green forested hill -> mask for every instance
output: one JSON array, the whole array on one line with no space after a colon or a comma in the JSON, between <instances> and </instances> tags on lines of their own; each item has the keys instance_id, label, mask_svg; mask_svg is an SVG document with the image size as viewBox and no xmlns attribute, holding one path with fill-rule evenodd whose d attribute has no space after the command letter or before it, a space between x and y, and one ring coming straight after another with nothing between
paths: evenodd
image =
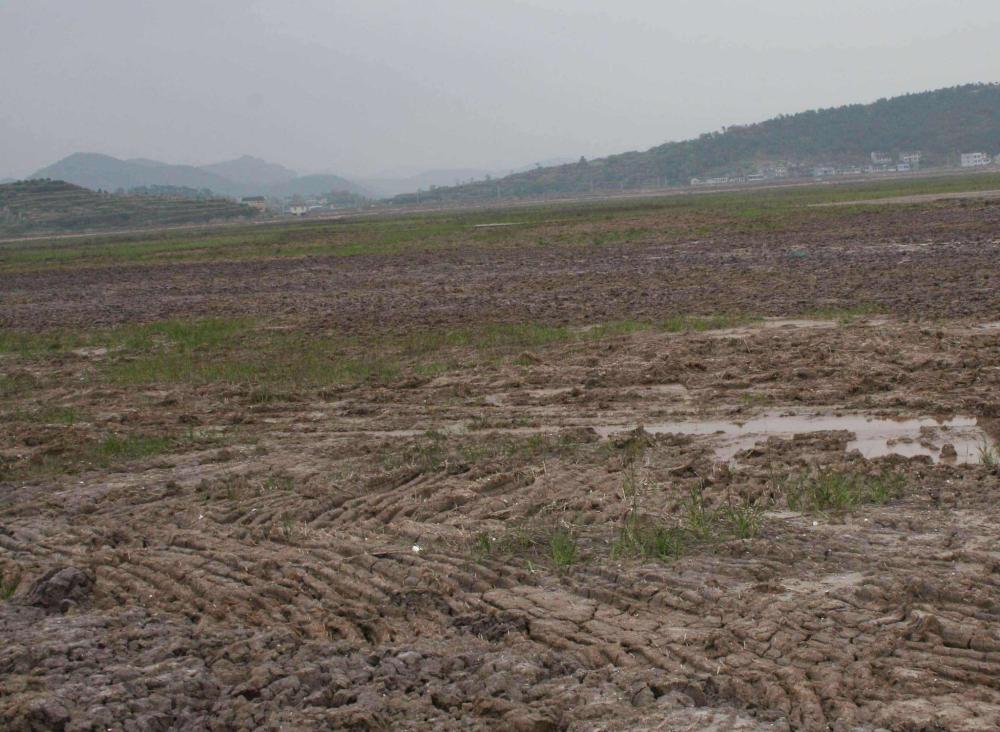
<instances>
[{"instance_id":1,"label":"green forested hill","mask_svg":"<svg viewBox=\"0 0 1000 732\"><path fill-rule=\"evenodd\" d=\"M871 151L895 152L922 151L925 164L935 165L956 162L959 152L978 151L1000 154L1000 84L975 84L884 99L871 104L860 104L784 115L761 123L731 127L687 141L667 143L643 152L630 152L590 161L533 170L496 180L437 189L420 194L421 201L462 201L635 188L658 184L674 185L685 184L693 177L753 169L755 163L770 161L809 165L820 163L865 163ZM405 204L417 200L415 195L398 196L394 201Z\"/></svg>"},{"instance_id":2,"label":"green forested hill","mask_svg":"<svg viewBox=\"0 0 1000 732\"><path fill-rule=\"evenodd\" d=\"M0 185L0 235L7 236L42 233L198 223L253 216L256 212L251 208L222 199L191 199L112 195L99 193L61 181L32 180Z\"/></svg>"}]
</instances>

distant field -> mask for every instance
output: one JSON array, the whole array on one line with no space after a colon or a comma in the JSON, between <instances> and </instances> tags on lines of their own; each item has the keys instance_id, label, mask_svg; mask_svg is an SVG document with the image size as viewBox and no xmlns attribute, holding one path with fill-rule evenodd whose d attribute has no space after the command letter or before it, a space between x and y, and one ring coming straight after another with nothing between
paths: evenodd
<instances>
[{"instance_id":1,"label":"distant field","mask_svg":"<svg viewBox=\"0 0 1000 732\"><path fill-rule=\"evenodd\" d=\"M695 193L575 203L388 215L207 229L96 235L91 237L38 239L21 242L0 242L0 271L117 263L211 261L282 257L380 255L410 252L416 248L437 249L473 244L511 248L543 243L608 243L640 239L653 233L663 241L679 241L708 234L721 235L764 229L778 231L809 225L835 225L837 218L851 213L816 210L818 204L836 203L842 209L879 199L1000 189L1000 174L970 175L831 185L821 184L712 193ZM654 222L647 226L634 225L593 235L579 236L572 229L631 218ZM488 227L494 223L514 224L518 226Z\"/></svg>"}]
</instances>

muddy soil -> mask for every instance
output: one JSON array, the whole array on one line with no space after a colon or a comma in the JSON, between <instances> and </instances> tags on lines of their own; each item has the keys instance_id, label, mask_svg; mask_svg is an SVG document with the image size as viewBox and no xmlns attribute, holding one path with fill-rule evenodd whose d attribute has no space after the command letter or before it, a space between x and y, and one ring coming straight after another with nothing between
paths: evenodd
<instances>
[{"instance_id":1,"label":"muddy soil","mask_svg":"<svg viewBox=\"0 0 1000 732\"><path fill-rule=\"evenodd\" d=\"M27 328L104 325L198 315L257 315L319 321L326 327L359 332L463 324L480 320L564 323L599 322L626 318L648 320L679 313L741 313L790 317L818 309L870 305L903 318L975 317L1000 311L1000 272L995 265L1000 253L1000 204L953 201L934 205L864 209L779 223L779 229L756 228L752 221L713 227L700 219L678 222L662 212L618 216L610 221L556 222L500 231L507 239L478 241L471 226L465 245L392 254L144 264L0 273L0 327Z\"/></svg>"},{"instance_id":2,"label":"muddy soil","mask_svg":"<svg viewBox=\"0 0 1000 732\"><path fill-rule=\"evenodd\" d=\"M908 246L825 231L814 240L777 243L762 235L748 241L583 250L462 251L385 258L186 265L3 275L18 291L4 322L37 327L253 309L305 330L336 323L473 323L489 310L510 318L592 322L674 308L799 314L843 297L881 302L889 313L845 322L799 319L704 333L641 333L539 348L526 358L415 379L304 392L263 401L229 385L122 387L85 380L100 351L22 362L12 354L0 362L7 373L30 372L35 389L5 396L0 451L7 477L0 482L0 727L13 730L304 729L405 730L991 730L1000 728L1000 477L989 459L948 460L948 423L981 432L986 447L1000 439L1000 339L994 241L986 234L916 246L965 210L924 211ZM227 436L217 443L192 440L150 457L58 472L45 467L77 443L110 429L169 435L188 429ZM792 500L792 478L821 472L901 480L899 491L849 507L819 509ZM662 424L744 424L782 413L806 421L801 431L758 432L750 443L720 457L725 431L653 429ZM624 532L644 525L684 530L683 548L662 557L622 551ZM850 427L875 420L917 420L914 435L893 434L884 455L865 457ZM26 417L38 404L74 405L81 415L72 425ZM741 505L757 509L754 530L738 532L732 518ZM873 217L872 231L898 229L902 221Z\"/></svg>"}]
</instances>

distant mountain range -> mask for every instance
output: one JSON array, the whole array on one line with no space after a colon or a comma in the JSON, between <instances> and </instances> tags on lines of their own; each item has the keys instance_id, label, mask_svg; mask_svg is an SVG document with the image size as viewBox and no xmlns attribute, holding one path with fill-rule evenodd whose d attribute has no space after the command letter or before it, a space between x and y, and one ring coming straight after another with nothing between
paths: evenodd
<instances>
[{"instance_id":1,"label":"distant mountain range","mask_svg":"<svg viewBox=\"0 0 1000 732\"><path fill-rule=\"evenodd\" d=\"M30 178L60 180L93 190L113 191L145 187L160 186L210 190L215 194L238 197L242 196L263 195L281 198L296 195L316 195L334 192L345 192L367 196L372 195L360 186L336 175L320 175L298 176L294 171L250 156L211 165L200 166L174 165L146 159L121 160L107 155L92 153L75 153L33 174Z\"/></svg>"},{"instance_id":2,"label":"distant mountain range","mask_svg":"<svg viewBox=\"0 0 1000 732\"><path fill-rule=\"evenodd\" d=\"M330 173L301 175L288 168L247 155L234 160L201 166L175 165L145 158L120 159L99 153L75 153L34 173L28 179L62 180L88 189L112 192L120 190L171 188L175 189L208 190L217 195L240 197L260 195L277 198L320 195L336 192L371 198L385 198L437 188L493 179L516 173L568 162L565 158L552 159L521 168L504 170L492 170L477 168L443 169L418 172L396 171L380 176L352 180ZM3 183L14 182L4 178Z\"/></svg>"},{"instance_id":3,"label":"distant mountain range","mask_svg":"<svg viewBox=\"0 0 1000 732\"><path fill-rule=\"evenodd\" d=\"M494 180L434 189L421 195L419 201L464 202L632 189L660 185L686 185L692 177L749 173L768 163L797 165L804 169L814 165L860 164L868 161L871 152L898 153L921 151L924 165L956 164L960 152L1000 153L1000 84L973 84L840 107L785 115L760 123L730 127L689 140L667 143L642 152L633 152L530 170ZM415 195L400 195L393 200L401 204L417 201Z\"/></svg>"}]
</instances>

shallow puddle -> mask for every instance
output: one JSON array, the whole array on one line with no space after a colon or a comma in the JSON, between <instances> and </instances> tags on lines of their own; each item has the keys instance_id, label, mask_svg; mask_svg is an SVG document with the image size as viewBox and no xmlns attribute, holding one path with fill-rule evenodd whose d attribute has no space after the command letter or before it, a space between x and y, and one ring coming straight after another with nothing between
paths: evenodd
<instances>
[{"instance_id":1,"label":"shallow puddle","mask_svg":"<svg viewBox=\"0 0 1000 732\"><path fill-rule=\"evenodd\" d=\"M720 420L663 422L643 425L650 434L684 434L716 437L716 453L721 460L732 460L739 452L771 437L790 438L797 434L833 431L853 432L854 438L847 445L847 451L858 449L867 459L895 454L910 457L926 455L936 462L944 461L959 464L981 463L981 449L993 444L974 418L958 417L948 420L925 418L902 419L876 418L865 415L840 415L790 414L773 412L740 423ZM621 426L600 426L595 428L603 438L628 428ZM955 451L943 450L945 445L951 445Z\"/></svg>"}]
</instances>

